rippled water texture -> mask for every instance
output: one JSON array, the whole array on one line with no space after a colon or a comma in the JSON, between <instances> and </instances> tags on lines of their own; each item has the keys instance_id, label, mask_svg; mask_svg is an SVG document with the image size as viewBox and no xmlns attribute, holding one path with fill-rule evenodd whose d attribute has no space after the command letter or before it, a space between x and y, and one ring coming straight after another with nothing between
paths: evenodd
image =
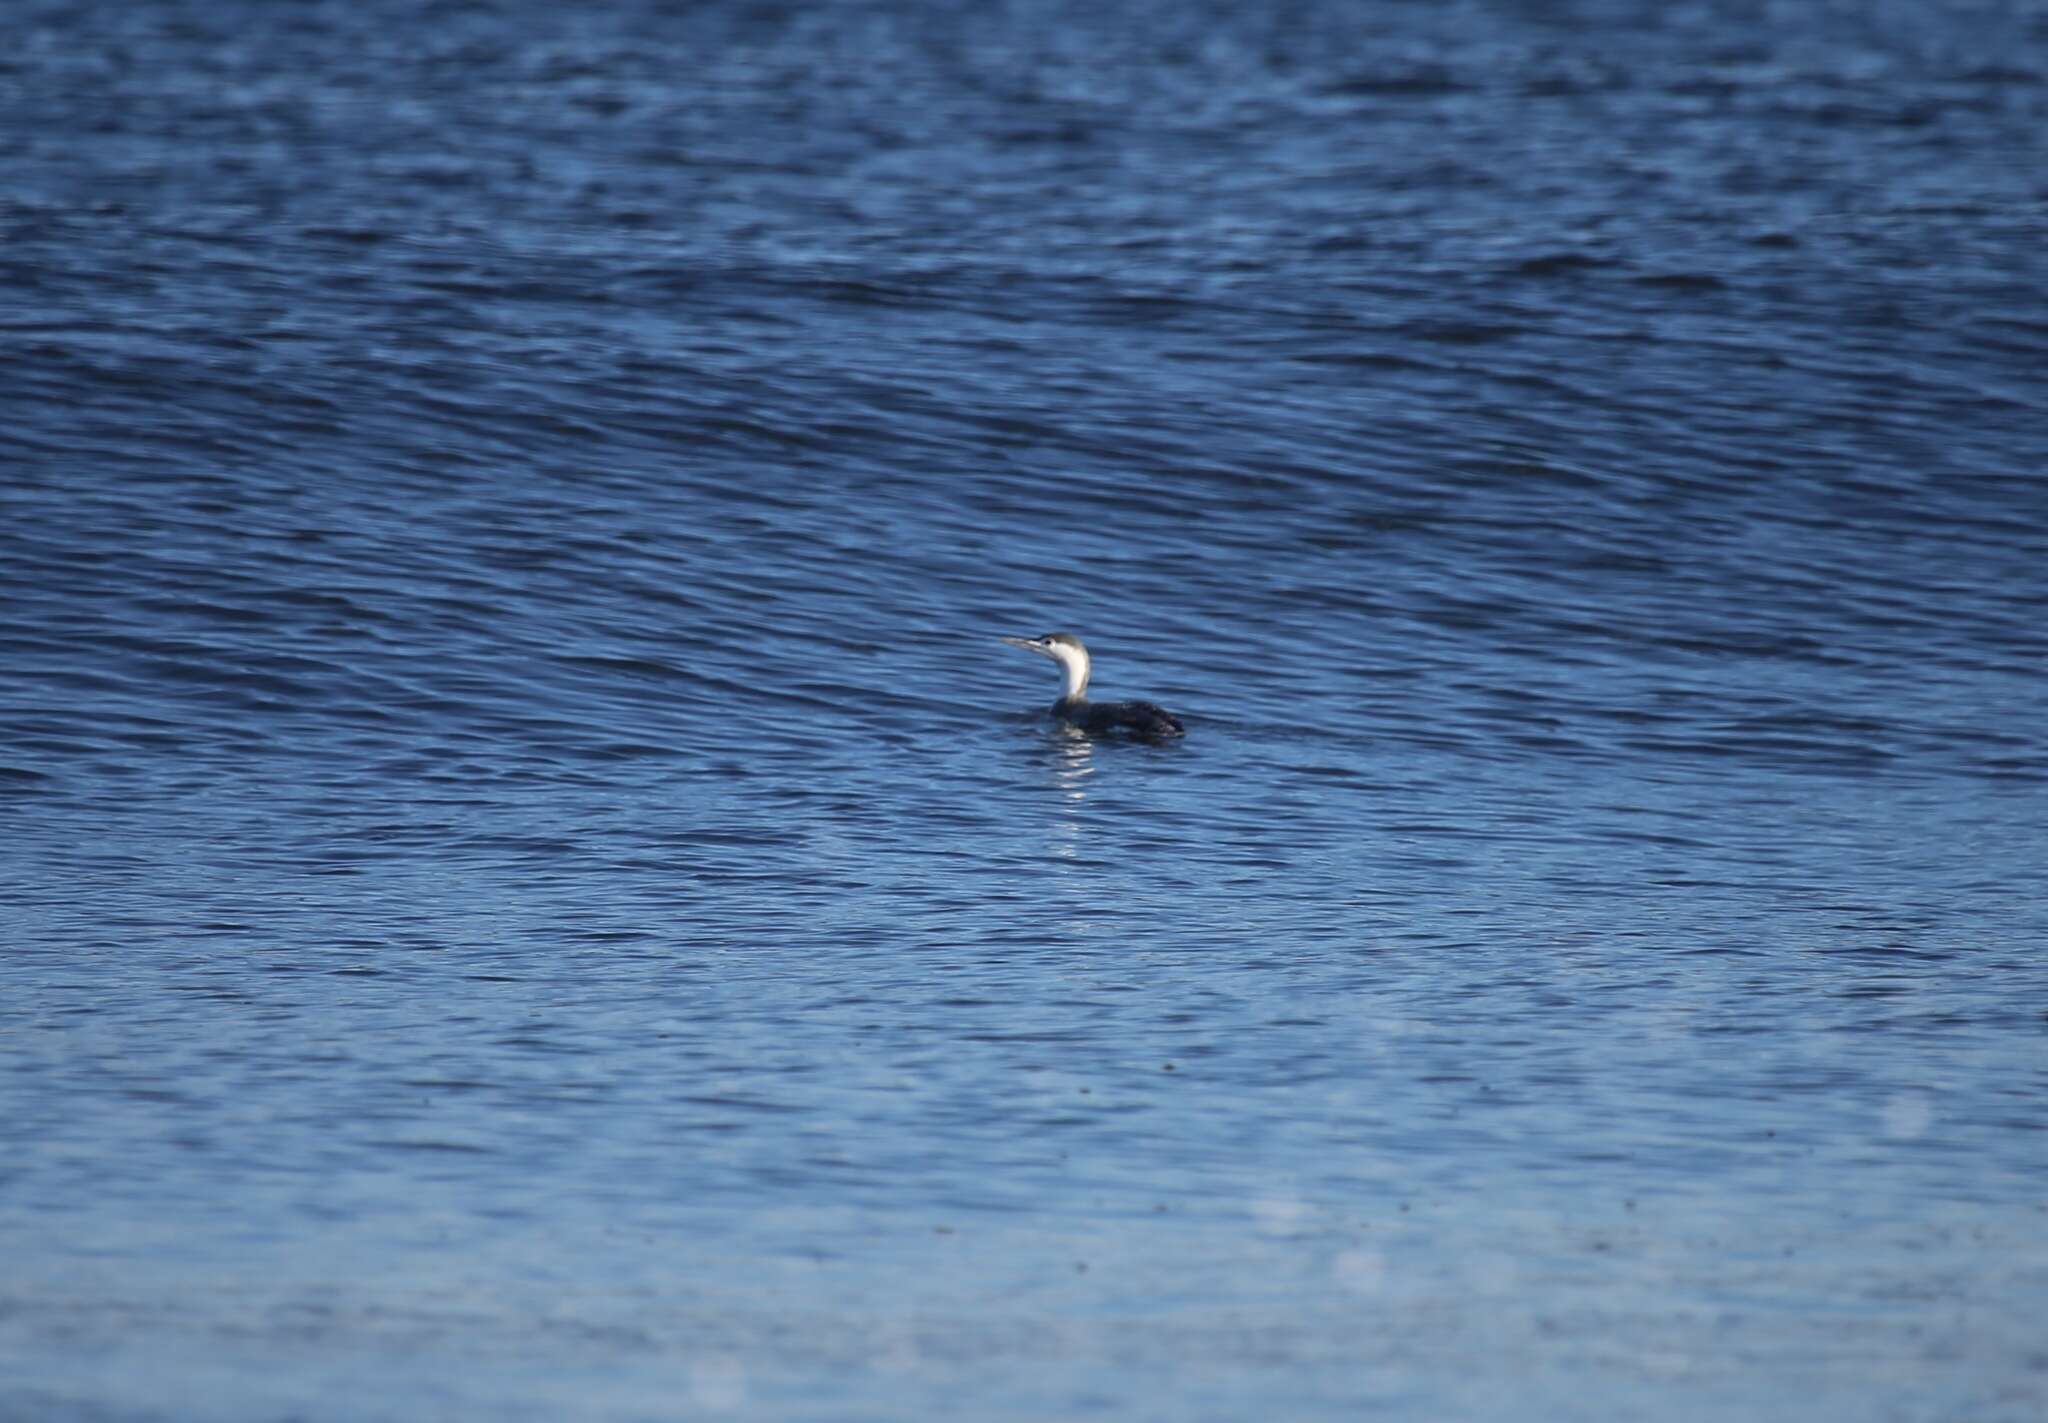
<instances>
[{"instance_id":1,"label":"rippled water texture","mask_svg":"<svg viewBox=\"0 0 2048 1423\"><path fill-rule=\"evenodd\" d=\"M2028 1420L2048 1414L2048 732L2048 14L2037 4L707 4L67 3L10 8L0 100L0 1417L45 1420L895 1418ZM1188 723L1172 746L1084 739L1051 723L1052 668L995 640L1057 628L1090 641L1099 695L1156 699Z\"/></svg>"}]
</instances>

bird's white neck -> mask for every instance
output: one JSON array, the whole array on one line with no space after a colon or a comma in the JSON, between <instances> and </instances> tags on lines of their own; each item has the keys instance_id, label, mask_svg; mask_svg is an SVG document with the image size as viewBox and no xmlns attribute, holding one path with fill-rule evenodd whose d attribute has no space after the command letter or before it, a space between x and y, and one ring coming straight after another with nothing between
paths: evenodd
<instances>
[{"instance_id":1,"label":"bird's white neck","mask_svg":"<svg viewBox=\"0 0 2048 1423\"><path fill-rule=\"evenodd\" d=\"M1061 701L1070 701L1080 699L1085 695L1090 673L1090 659L1085 649L1061 644L1054 644L1051 649L1063 672L1063 689Z\"/></svg>"}]
</instances>

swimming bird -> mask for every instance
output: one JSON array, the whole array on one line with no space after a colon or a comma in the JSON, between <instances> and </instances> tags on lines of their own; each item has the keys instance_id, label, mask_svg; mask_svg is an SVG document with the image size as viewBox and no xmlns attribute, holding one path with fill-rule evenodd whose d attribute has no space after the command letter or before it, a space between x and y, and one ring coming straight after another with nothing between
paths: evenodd
<instances>
[{"instance_id":1,"label":"swimming bird","mask_svg":"<svg viewBox=\"0 0 2048 1423\"><path fill-rule=\"evenodd\" d=\"M1082 730L1094 733L1124 732L1147 740L1181 736L1185 730L1180 718L1153 703L1140 700L1094 703L1085 698L1092 662L1082 641L1068 633L1056 632L1033 638L1005 636L999 640L1059 662L1064 676L1062 695L1051 707L1051 714Z\"/></svg>"}]
</instances>

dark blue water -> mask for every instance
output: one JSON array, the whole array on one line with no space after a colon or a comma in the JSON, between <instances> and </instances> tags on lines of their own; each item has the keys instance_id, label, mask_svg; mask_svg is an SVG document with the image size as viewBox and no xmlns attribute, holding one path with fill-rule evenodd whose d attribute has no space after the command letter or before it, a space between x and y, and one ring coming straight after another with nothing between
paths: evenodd
<instances>
[{"instance_id":1,"label":"dark blue water","mask_svg":"<svg viewBox=\"0 0 2048 1423\"><path fill-rule=\"evenodd\" d=\"M987 4L65 3L9 9L0 106L0 1407L6 1419L911 1418L2026 1419L2048 1401L2048 440L2048 13L2037 4ZM1101 695L1156 698L1188 721L1178 745L1089 741L1048 721L1054 670L995 639L1059 628L1089 639Z\"/></svg>"}]
</instances>

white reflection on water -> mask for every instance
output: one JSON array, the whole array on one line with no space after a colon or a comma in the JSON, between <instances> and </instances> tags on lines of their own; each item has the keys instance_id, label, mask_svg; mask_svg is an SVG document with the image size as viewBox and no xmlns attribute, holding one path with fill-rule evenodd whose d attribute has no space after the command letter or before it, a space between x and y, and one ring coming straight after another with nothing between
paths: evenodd
<instances>
[{"instance_id":1,"label":"white reflection on water","mask_svg":"<svg viewBox=\"0 0 2048 1423\"><path fill-rule=\"evenodd\" d=\"M1926 1094L1918 1092L1902 1092L1888 1099L1883 1109L1883 1135L1889 1139L1912 1139L1924 1135L1932 1124L1934 1116L1933 1102Z\"/></svg>"},{"instance_id":2,"label":"white reflection on water","mask_svg":"<svg viewBox=\"0 0 2048 1423\"><path fill-rule=\"evenodd\" d=\"M692 1362L689 1373L689 1391L692 1404L699 1409L714 1412L728 1412L738 1409L746 1402L748 1391L747 1371L741 1361L729 1355L713 1355Z\"/></svg>"},{"instance_id":3,"label":"white reflection on water","mask_svg":"<svg viewBox=\"0 0 2048 1423\"><path fill-rule=\"evenodd\" d=\"M1388 1269L1385 1257L1378 1251L1360 1248L1345 1250L1337 1254L1332 1263L1332 1273L1337 1283L1343 1288L1355 1293L1370 1293L1378 1291L1384 1284Z\"/></svg>"},{"instance_id":4,"label":"white reflection on water","mask_svg":"<svg viewBox=\"0 0 2048 1423\"><path fill-rule=\"evenodd\" d=\"M1087 799L1086 781L1097 769L1092 760L1094 749L1091 739L1071 728L1061 728L1068 734L1057 745L1053 779L1061 798L1068 803L1052 823L1053 836L1052 853L1061 859L1078 860L1084 858L1084 847L1092 833L1085 817L1079 813L1081 803Z\"/></svg>"},{"instance_id":5,"label":"white reflection on water","mask_svg":"<svg viewBox=\"0 0 2048 1423\"><path fill-rule=\"evenodd\" d=\"M1056 780L1071 800L1079 801L1085 798L1084 780L1097 770L1092 763L1094 743L1087 735L1072 727L1063 727L1064 737L1059 746L1059 763L1055 771Z\"/></svg>"}]
</instances>

